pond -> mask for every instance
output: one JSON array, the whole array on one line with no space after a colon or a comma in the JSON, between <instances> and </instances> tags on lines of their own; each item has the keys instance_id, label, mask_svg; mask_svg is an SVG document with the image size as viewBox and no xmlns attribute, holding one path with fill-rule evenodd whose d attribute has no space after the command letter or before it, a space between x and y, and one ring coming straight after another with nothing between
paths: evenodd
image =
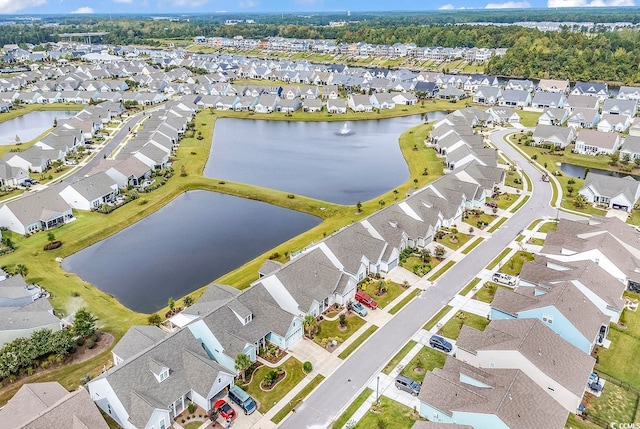
<instances>
[{"instance_id":1,"label":"pond","mask_svg":"<svg viewBox=\"0 0 640 429\"><path fill-rule=\"evenodd\" d=\"M400 150L398 139L401 133L407 129L423 122L420 115L398 118L341 122L322 122L278 121L224 118L216 120L211 152L204 171L204 176L246 183L293 193L341 204L354 204L374 198L397 187L409 178L408 168ZM430 112L429 121L446 116L445 112Z\"/></svg>"},{"instance_id":2,"label":"pond","mask_svg":"<svg viewBox=\"0 0 640 429\"><path fill-rule=\"evenodd\" d=\"M117 298L122 304L133 310L146 313L153 312L165 306L170 297L179 298L210 282L285 241L319 224L320 218L260 202L204 191L190 191L179 196L163 208L120 232L64 259L62 267Z\"/></svg>"},{"instance_id":3,"label":"pond","mask_svg":"<svg viewBox=\"0 0 640 429\"><path fill-rule=\"evenodd\" d=\"M560 170L565 174L569 176L584 179L585 177L585 172L586 168L577 165L565 163L561 163ZM620 177L631 176L636 180L640 180L640 176L631 174L611 171L594 168L588 168L591 173L604 175L616 177Z\"/></svg>"},{"instance_id":4,"label":"pond","mask_svg":"<svg viewBox=\"0 0 640 429\"><path fill-rule=\"evenodd\" d=\"M53 126L54 120L66 119L71 117L78 113L77 111L57 110L51 110L47 111L42 111L32 112L9 120L0 124L0 145L16 144L16 136L18 136L21 142L27 142L32 140Z\"/></svg>"}]
</instances>

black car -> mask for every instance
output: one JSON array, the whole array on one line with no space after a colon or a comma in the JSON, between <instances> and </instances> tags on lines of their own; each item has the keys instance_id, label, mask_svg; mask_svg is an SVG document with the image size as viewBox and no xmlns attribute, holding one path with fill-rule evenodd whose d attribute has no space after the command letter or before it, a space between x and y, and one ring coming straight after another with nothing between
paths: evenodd
<instances>
[{"instance_id":1,"label":"black car","mask_svg":"<svg viewBox=\"0 0 640 429\"><path fill-rule=\"evenodd\" d=\"M429 343L432 347L443 351L446 353L450 353L451 352L453 347L452 344L442 337L435 335L430 338Z\"/></svg>"}]
</instances>

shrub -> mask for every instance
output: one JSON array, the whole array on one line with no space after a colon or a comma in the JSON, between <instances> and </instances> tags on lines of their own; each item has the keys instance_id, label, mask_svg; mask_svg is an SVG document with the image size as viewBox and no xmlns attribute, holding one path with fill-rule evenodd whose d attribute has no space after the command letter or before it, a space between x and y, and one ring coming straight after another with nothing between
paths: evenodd
<instances>
[{"instance_id":1,"label":"shrub","mask_svg":"<svg viewBox=\"0 0 640 429\"><path fill-rule=\"evenodd\" d=\"M61 241L57 240L53 241L52 241L46 244L43 248L44 251L53 250L58 248L61 247L62 243Z\"/></svg>"},{"instance_id":2,"label":"shrub","mask_svg":"<svg viewBox=\"0 0 640 429\"><path fill-rule=\"evenodd\" d=\"M306 360L303 364L303 368L304 372L309 373L311 372L313 368L311 362L307 361Z\"/></svg>"},{"instance_id":3,"label":"shrub","mask_svg":"<svg viewBox=\"0 0 640 429\"><path fill-rule=\"evenodd\" d=\"M76 344L79 346L83 346L85 344L85 340L81 337L77 339Z\"/></svg>"},{"instance_id":4,"label":"shrub","mask_svg":"<svg viewBox=\"0 0 640 429\"><path fill-rule=\"evenodd\" d=\"M342 312L339 316L339 325L343 327L347 325L346 319L346 315L343 313Z\"/></svg>"},{"instance_id":5,"label":"shrub","mask_svg":"<svg viewBox=\"0 0 640 429\"><path fill-rule=\"evenodd\" d=\"M90 340L94 342L98 342L99 340L99 338L97 334L95 332L92 336L91 334Z\"/></svg>"},{"instance_id":6,"label":"shrub","mask_svg":"<svg viewBox=\"0 0 640 429\"><path fill-rule=\"evenodd\" d=\"M86 347L89 349L93 349L95 346L95 342L90 339L86 342Z\"/></svg>"},{"instance_id":7,"label":"shrub","mask_svg":"<svg viewBox=\"0 0 640 429\"><path fill-rule=\"evenodd\" d=\"M295 195L293 194L289 194L288 193L287 198L292 199L296 198L295 197Z\"/></svg>"},{"instance_id":8,"label":"shrub","mask_svg":"<svg viewBox=\"0 0 640 429\"><path fill-rule=\"evenodd\" d=\"M151 325L158 326L162 321L160 315L156 314L153 314L148 317L148 321L149 325Z\"/></svg>"},{"instance_id":9,"label":"shrub","mask_svg":"<svg viewBox=\"0 0 640 429\"><path fill-rule=\"evenodd\" d=\"M194 413L196 409L196 405L192 402L189 402L188 405L188 409L189 413Z\"/></svg>"}]
</instances>

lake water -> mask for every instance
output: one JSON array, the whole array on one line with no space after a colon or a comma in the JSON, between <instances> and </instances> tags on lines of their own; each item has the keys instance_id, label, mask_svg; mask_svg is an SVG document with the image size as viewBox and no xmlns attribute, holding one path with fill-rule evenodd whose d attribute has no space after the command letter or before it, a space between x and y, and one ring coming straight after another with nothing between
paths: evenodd
<instances>
[{"instance_id":1,"label":"lake water","mask_svg":"<svg viewBox=\"0 0 640 429\"><path fill-rule=\"evenodd\" d=\"M27 142L32 140L53 126L54 120L66 119L71 117L78 113L77 111L52 110L50 111L42 111L32 112L5 122L0 123L0 145L16 144L16 134L22 142Z\"/></svg>"},{"instance_id":2,"label":"lake water","mask_svg":"<svg viewBox=\"0 0 640 429\"><path fill-rule=\"evenodd\" d=\"M341 204L351 204L372 199L398 186L409 178L408 168L399 147L398 138L406 129L424 122L420 115L398 118L342 122L320 122L278 121L222 118L216 121L210 157L204 171L204 176L246 183L293 193ZM444 118L446 112L430 112L428 120Z\"/></svg>"},{"instance_id":3,"label":"lake water","mask_svg":"<svg viewBox=\"0 0 640 429\"><path fill-rule=\"evenodd\" d=\"M585 167L578 166L573 164L561 163L560 169L563 173L569 176L584 179L585 177ZM626 173L622 173L599 169L594 168L590 168L589 171L595 174L598 174L616 177L620 177L631 176L636 180L640 180L640 176L630 174Z\"/></svg>"},{"instance_id":4,"label":"lake water","mask_svg":"<svg viewBox=\"0 0 640 429\"><path fill-rule=\"evenodd\" d=\"M124 305L133 310L146 313L153 312L165 306L170 297L179 298L210 282L285 241L319 224L320 218L259 202L205 191L191 191L181 195L158 211L116 234L64 259L62 267L117 298Z\"/></svg>"}]
</instances>

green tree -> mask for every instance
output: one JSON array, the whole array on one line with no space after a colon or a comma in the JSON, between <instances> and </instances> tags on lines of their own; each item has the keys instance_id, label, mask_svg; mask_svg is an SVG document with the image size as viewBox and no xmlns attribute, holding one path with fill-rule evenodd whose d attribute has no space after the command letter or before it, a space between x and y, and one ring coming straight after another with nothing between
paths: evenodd
<instances>
[{"instance_id":1,"label":"green tree","mask_svg":"<svg viewBox=\"0 0 640 429\"><path fill-rule=\"evenodd\" d=\"M397 200L399 191L396 189L394 189L393 192L394 196L394 200Z\"/></svg>"},{"instance_id":2,"label":"green tree","mask_svg":"<svg viewBox=\"0 0 640 429\"><path fill-rule=\"evenodd\" d=\"M306 314L303 320L303 324L307 332L308 337L311 337L311 328L315 326L316 322L316 320L314 316L310 314Z\"/></svg>"},{"instance_id":3,"label":"green tree","mask_svg":"<svg viewBox=\"0 0 640 429\"><path fill-rule=\"evenodd\" d=\"M385 201L381 199L381 200L378 201L378 203L381 209L382 208L384 207L386 203Z\"/></svg>"},{"instance_id":4,"label":"green tree","mask_svg":"<svg viewBox=\"0 0 640 429\"><path fill-rule=\"evenodd\" d=\"M580 209L585 208L588 202L587 199L584 195L580 194L578 194L575 199L573 203L575 207Z\"/></svg>"},{"instance_id":5,"label":"green tree","mask_svg":"<svg viewBox=\"0 0 640 429\"><path fill-rule=\"evenodd\" d=\"M67 355L74 347L75 343L72 333L70 329L63 329L58 331L54 332L51 338L51 351L59 357L63 357Z\"/></svg>"},{"instance_id":6,"label":"green tree","mask_svg":"<svg viewBox=\"0 0 640 429\"><path fill-rule=\"evenodd\" d=\"M48 232L47 237L48 237L48 241L51 242L55 241L55 235L52 231Z\"/></svg>"},{"instance_id":7,"label":"green tree","mask_svg":"<svg viewBox=\"0 0 640 429\"><path fill-rule=\"evenodd\" d=\"M159 326L162 321L161 316L156 313L154 313L148 317L148 324L154 326Z\"/></svg>"},{"instance_id":8,"label":"green tree","mask_svg":"<svg viewBox=\"0 0 640 429\"><path fill-rule=\"evenodd\" d=\"M341 327L345 327L347 325L346 316L344 313L341 313L339 316L339 324Z\"/></svg>"},{"instance_id":9,"label":"green tree","mask_svg":"<svg viewBox=\"0 0 640 429\"><path fill-rule=\"evenodd\" d=\"M252 364L247 354L243 353L239 353L236 357L234 365L235 369L238 371L242 378L243 384L245 381L245 376L246 372Z\"/></svg>"},{"instance_id":10,"label":"green tree","mask_svg":"<svg viewBox=\"0 0 640 429\"><path fill-rule=\"evenodd\" d=\"M413 179L414 187L417 188L418 186L418 179L416 178L417 179Z\"/></svg>"},{"instance_id":11,"label":"green tree","mask_svg":"<svg viewBox=\"0 0 640 429\"><path fill-rule=\"evenodd\" d=\"M194 301L193 297L190 295L188 295L184 297L183 302L185 307L189 307L189 306L193 305Z\"/></svg>"},{"instance_id":12,"label":"green tree","mask_svg":"<svg viewBox=\"0 0 640 429\"><path fill-rule=\"evenodd\" d=\"M356 205L357 208L357 212L360 213L361 213L362 205L361 201L358 201Z\"/></svg>"},{"instance_id":13,"label":"green tree","mask_svg":"<svg viewBox=\"0 0 640 429\"><path fill-rule=\"evenodd\" d=\"M445 248L441 245L437 245L434 250L434 254L436 258L441 259L443 258L446 252Z\"/></svg>"},{"instance_id":14,"label":"green tree","mask_svg":"<svg viewBox=\"0 0 640 429\"><path fill-rule=\"evenodd\" d=\"M168 306L171 312L173 312L175 308L175 302L174 298L170 297L168 301Z\"/></svg>"},{"instance_id":15,"label":"green tree","mask_svg":"<svg viewBox=\"0 0 640 429\"><path fill-rule=\"evenodd\" d=\"M95 323L97 318L92 314L85 308L80 308L75 314L73 326L73 334L77 336L82 338L86 338L94 334L96 329Z\"/></svg>"},{"instance_id":16,"label":"green tree","mask_svg":"<svg viewBox=\"0 0 640 429\"><path fill-rule=\"evenodd\" d=\"M28 274L28 267L24 264L17 264L14 270L14 274L20 274L25 279Z\"/></svg>"}]
</instances>

